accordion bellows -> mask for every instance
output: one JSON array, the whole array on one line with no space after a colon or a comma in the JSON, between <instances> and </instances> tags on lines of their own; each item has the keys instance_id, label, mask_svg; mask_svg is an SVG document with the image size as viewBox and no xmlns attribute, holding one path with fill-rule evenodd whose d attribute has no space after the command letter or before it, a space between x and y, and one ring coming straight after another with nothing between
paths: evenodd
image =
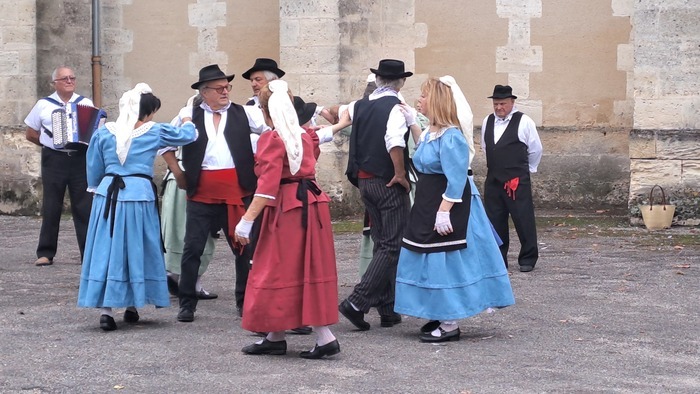
<instances>
[{"instance_id":1,"label":"accordion bellows","mask_svg":"<svg viewBox=\"0 0 700 394\"><path fill-rule=\"evenodd\" d=\"M86 105L70 103L64 107L54 110L51 115L52 119L53 143L55 149L85 149L89 143L94 132L105 123L107 117L106 112L101 109Z\"/></svg>"}]
</instances>

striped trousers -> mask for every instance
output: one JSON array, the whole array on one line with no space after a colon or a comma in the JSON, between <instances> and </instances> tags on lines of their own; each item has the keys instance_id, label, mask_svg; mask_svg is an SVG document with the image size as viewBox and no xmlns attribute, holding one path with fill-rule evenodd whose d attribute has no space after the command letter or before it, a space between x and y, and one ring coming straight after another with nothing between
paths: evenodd
<instances>
[{"instance_id":1,"label":"striped trousers","mask_svg":"<svg viewBox=\"0 0 700 394\"><path fill-rule=\"evenodd\" d=\"M403 233L408 217L410 209L410 202L409 195L402 186L397 185L387 188L385 179L376 178L359 179L358 184L362 200L370 217L371 229L371 237L374 243L373 256L367 268L360 281L355 287L348 300L366 314L371 307L376 307L381 315L393 314L395 291L395 284L398 261Z\"/></svg>"}]
</instances>

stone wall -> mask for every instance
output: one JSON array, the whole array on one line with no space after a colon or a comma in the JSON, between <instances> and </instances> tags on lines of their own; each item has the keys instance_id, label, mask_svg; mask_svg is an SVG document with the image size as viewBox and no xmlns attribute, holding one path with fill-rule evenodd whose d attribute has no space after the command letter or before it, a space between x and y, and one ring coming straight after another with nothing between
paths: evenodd
<instances>
[{"instance_id":1,"label":"stone wall","mask_svg":"<svg viewBox=\"0 0 700 394\"><path fill-rule=\"evenodd\" d=\"M634 117L634 129L630 135L630 185L628 204L632 223L642 223L637 204L648 203L650 189L657 183L664 188L671 202L677 205L674 222L678 224L700 225L700 66L700 23L700 3L680 0L659 1L643 0L635 4L633 37L635 66L633 83L635 94Z\"/></svg>"},{"instance_id":2,"label":"stone wall","mask_svg":"<svg viewBox=\"0 0 700 394\"><path fill-rule=\"evenodd\" d=\"M35 101L37 81L37 49L36 45L37 27L37 3L32 0L20 0L4 5L0 17L0 175L0 213L37 214L40 194L38 178L38 148L25 140L24 134L23 119Z\"/></svg>"},{"instance_id":3,"label":"stone wall","mask_svg":"<svg viewBox=\"0 0 700 394\"><path fill-rule=\"evenodd\" d=\"M653 182L662 182L679 205L677 223L690 224L698 222L698 132L700 125L699 67L700 3L680 0L596 0L566 4L552 0L430 0L322 0L304 1L282 0L252 3L223 0L101 1L102 102L111 119L116 118L119 96L136 82L147 81L164 102L157 121L169 121L188 97L200 67L217 62L226 72L236 74L230 98L239 103L250 97L250 84L239 75L258 57L276 57L294 93L322 105L346 103L361 96L369 70L382 58L400 58L414 74L401 92L410 104L418 97L421 83L429 76L454 75L473 108L477 146L481 121L492 109L488 97L496 83L513 85L518 107L532 117L538 125L545 151L538 173L533 176L537 207L588 208L628 207L633 222L638 223L636 206ZM91 0L18 0L0 19L0 125L0 168L0 213L37 213L40 199L38 149L24 140L22 121L38 97L51 93L48 76L55 66L65 64L76 69L79 93L91 96ZM317 177L333 199L334 215L355 215L362 210L357 191L345 180L347 137L340 136L323 147ZM486 173L479 145L474 165L479 184ZM434 12L436 5L451 12ZM159 164L155 176L162 174L163 166Z\"/></svg>"}]
</instances>

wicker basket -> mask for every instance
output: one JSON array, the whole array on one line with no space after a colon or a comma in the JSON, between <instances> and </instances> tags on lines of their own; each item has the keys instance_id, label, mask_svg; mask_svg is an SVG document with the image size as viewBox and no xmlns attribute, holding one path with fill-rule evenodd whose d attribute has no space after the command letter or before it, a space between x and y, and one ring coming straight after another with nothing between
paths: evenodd
<instances>
[{"instance_id":1,"label":"wicker basket","mask_svg":"<svg viewBox=\"0 0 700 394\"><path fill-rule=\"evenodd\" d=\"M667 204L665 193L662 187L658 185L654 185L650 191L649 196L649 205L638 205L646 228L650 230L657 230L671 227L672 221L675 211L675 205L671 205ZM654 205L654 191L657 187L661 193L661 203Z\"/></svg>"}]
</instances>

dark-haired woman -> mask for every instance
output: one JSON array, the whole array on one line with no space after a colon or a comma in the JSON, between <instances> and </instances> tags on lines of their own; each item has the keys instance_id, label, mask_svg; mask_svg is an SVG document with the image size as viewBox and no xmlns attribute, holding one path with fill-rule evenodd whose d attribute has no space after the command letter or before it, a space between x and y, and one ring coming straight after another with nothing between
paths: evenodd
<instances>
[{"instance_id":1,"label":"dark-haired woman","mask_svg":"<svg viewBox=\"0 0 700 394\"><path fill-rule=\"evenodd\" d=\"M188 120L180 127L151 121L160 106L160 100L152 94L149 86L142 82L121 97L119 104L120 113L116 122L109 122L92 136L87 153L87 170L88 190L95 193L90 218L78 298L78 306L101 308L100 327L106 331L116 330L117 326L111 308L127 308L123 317L125 322L134 323L140 319L136 309L150 303L158 307L170 306L160 232L156 190L152 180L154 160L158 149L168 146L178 146L190 143L196 138L195 126Z\"/></svg>"}]
</instances>

